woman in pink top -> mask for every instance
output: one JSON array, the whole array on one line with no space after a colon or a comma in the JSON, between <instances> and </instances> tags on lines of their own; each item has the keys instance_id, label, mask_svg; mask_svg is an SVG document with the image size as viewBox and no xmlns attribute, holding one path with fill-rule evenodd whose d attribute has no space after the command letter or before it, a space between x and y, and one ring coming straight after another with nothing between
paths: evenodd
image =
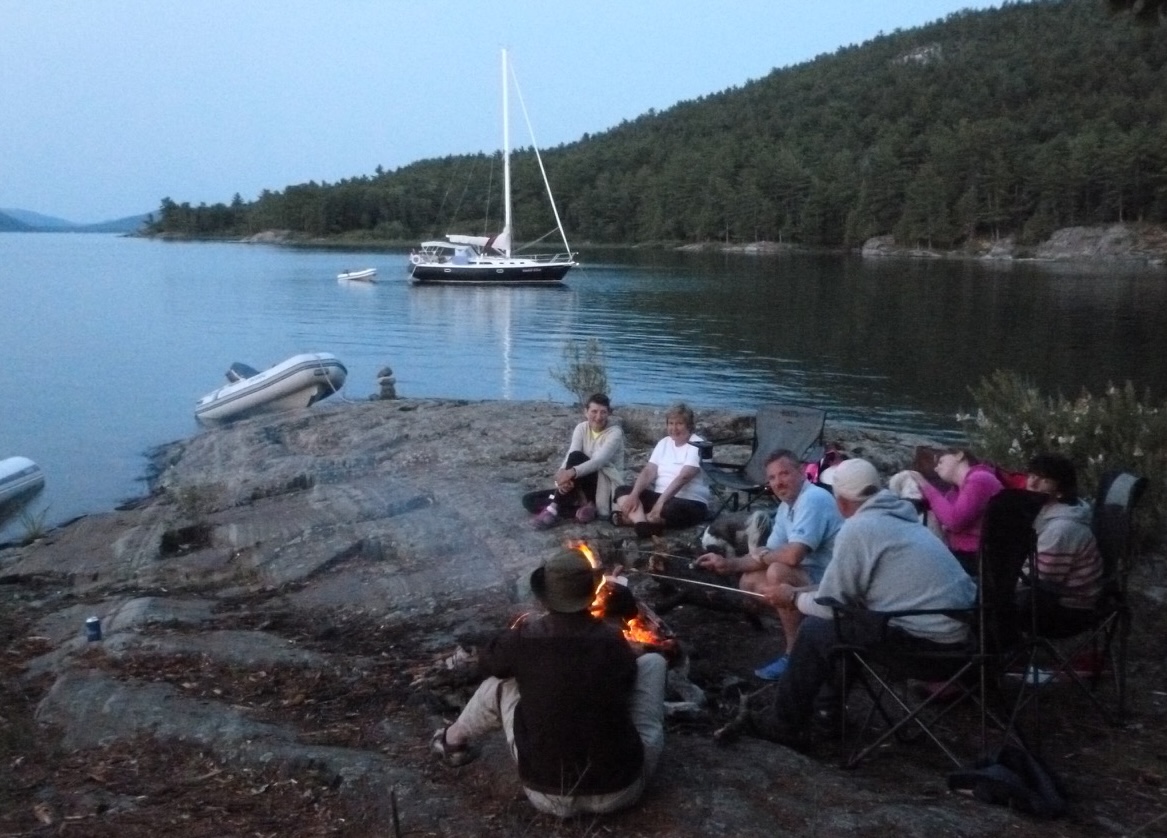
<instances>
[{"instance_id":1,"label":"woman in pink top","mask_svg":"<svg viewBox=\"0 0 1167 838\"><path fill-rule=\"evenodd\" d=\"M918 472L910 472L942 529L947 545L971 576L977 576L977 556L980 544L981 525L989 500L1004 488L991 467L980 463L966 448L949 448L939 457L936 467L937 477L953 486L946 491L940 490Z\"/></svg>"}]
</instances>

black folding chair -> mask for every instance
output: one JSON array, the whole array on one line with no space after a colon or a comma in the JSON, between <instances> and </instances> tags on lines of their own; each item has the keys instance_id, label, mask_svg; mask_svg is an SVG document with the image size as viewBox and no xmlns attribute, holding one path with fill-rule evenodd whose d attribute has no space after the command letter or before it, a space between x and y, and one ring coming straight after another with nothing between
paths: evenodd
<instances>
[{"instance_id":1,"label":"black folding chair","mask_svg":"<svg viewBox=\"0 0 1167 838\"><path fill-rule=\"evenodd\" d=\"M701 462L704 471L714 488L724 499L712 518L716 517L727 508L736 511L740 508L747 509L767 492L765 461L775 450L786 449L791 451L804 462L818 459L821 454L826 413L821 409L776 405L764 405L757 408L752 439L713 440L714 448L730 444L751 444L750 457L743 463L720 462L710 459ZM739 496L744 496L744 503L739 502Z\"/></svg>"},{"instance_id":2,"label":"black folding chair","mask_svg":"<svg viewBox=\"0 0 1167 838\"><path fill-rule=\"evenodd\" d=\"M847 643L844 621L850 618L846 610L837 610L836 619L841 631L837 651L845 704L847 686L859 686L871 701L868 713L848 743L846 725L841 732L845 748L844 767L853 767L892 738L905 742L923 736L933 742L957 767L966 763L941 736L940 723L958 707L972 704L979 712L980 753L987 752L988 726L991 721L1004 738L1020 738L999 687L1001 673L1020 642L1013 594L1022 570L1033 554L1035 543L1032 524L1044 500L1041 495L1023 490L1006 489L990 500L982 527L977 600L973 609L910 611L875 615L890 633L890 621L896 617L941 613L967 623L971 631L964 647L932 647L926 643L880 643L854 645ZM911 688L917 682L928 682L922 695ZM882 729L875 729L876 718L883 722Z\"/></svg>"},{"instance_id":3,"label":"black folding chair","mask_svg":"<svg viewBox=\"0 0 1167 838\"><path fill-rule=\"evenodd\" d=\"M1135 539L1133 513L1147 486L1147 479L1125 471L1116 471L1103 476L1095 498L1092 527L1103 561L1103 588L1096 606L1074 630L1054 632L1037 624L1036 613L1021 616L1021 627L1026 637L1024 655L1016 667L1020 688L1015 714L1032 705L1032 715L1039 723L1043 717L1040 708L1041 696L1055 685L1073 685L1075 692L1084 696L1107 722L1116 726L1124 723L1126 714L1126 662L1131 616L1127 593L1127 582L1134 554ZM1113 686L1113 706L1106 702L1100 688L1107 682Z\"/></svg>"}]
</instances>

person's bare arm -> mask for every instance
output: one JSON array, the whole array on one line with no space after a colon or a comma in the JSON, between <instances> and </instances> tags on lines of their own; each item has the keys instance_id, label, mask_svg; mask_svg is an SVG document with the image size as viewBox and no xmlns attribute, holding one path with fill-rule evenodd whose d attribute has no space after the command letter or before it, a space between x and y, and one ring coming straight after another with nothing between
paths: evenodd
<instances>
[{"instance_id":1,"label":"person's bare arm","mask_svg":"<svg viewBox=\"0 0 1167 838\"><path fill-rule=\"evenodd\" d=\"M751 554L767 566L774 563L780 563L792 567L799 567L804 559L811 552L808 546L799 542L790 542L773 549L763 547L757 548Z\"/></svg>"}]
</instances>

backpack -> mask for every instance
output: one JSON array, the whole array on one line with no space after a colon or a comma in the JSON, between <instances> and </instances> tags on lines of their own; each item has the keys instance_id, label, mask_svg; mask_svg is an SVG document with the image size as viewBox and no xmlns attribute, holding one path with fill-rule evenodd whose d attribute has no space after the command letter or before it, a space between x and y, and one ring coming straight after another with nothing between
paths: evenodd
<instances>
[{"instance_id":1,"label":"backpack","mask_svg":"<svg viewBox=\"0 0 1167 838\"><path fill-rule=\"evenodd\" d=\"M1028 476L1027 472L1021 471L1012 471L994 464L990 464L994 474L1005 489L1027 489L1027 484Z\"/></svg>"},{"instance_id":2,"label":"backpack","mask_svg":"<svg viewBox=\"0 0 1167 838\"><path fill-rule=\"evenodd\" d=\"M807 480L814 484L831 490L830 475L826 474L828 469L849 458L846 453L832 446L825 451L820 459L814 462L804 463L803 468L804 474Z\"/></svg>"},{"instance_id":3,"label":"backpack","mask_svg":"<svg viewBox=\"0 0 1167 838\"><path fill-rule=\"evenodd\" d=\"M1061 817L1066 811L1065 793L1059 780L1038 758L1025 748L1007 743L993 756L976 762L971 767L949 774L947 782L950 790L966 793L981 801L1009 806L1025 813L1045 818Z\"/></svg>"}]
</instances>

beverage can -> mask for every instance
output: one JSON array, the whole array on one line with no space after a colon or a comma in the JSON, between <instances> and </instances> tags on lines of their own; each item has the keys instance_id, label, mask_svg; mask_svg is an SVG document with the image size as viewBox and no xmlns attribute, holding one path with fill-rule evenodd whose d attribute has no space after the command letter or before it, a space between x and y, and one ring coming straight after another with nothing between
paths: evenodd
<instances>
[{"instance_id":1,"label":"beverage can","mask_svg":"<svg viewBox=\"0 0 1167 838\"><path fill-rule=\"evenodd\" d=\"M87 640L91 642L96 641L100 641L102 637L101 623L99 617L93 616L86 620L85 624Z\"/></svg>"}]
</instances>

